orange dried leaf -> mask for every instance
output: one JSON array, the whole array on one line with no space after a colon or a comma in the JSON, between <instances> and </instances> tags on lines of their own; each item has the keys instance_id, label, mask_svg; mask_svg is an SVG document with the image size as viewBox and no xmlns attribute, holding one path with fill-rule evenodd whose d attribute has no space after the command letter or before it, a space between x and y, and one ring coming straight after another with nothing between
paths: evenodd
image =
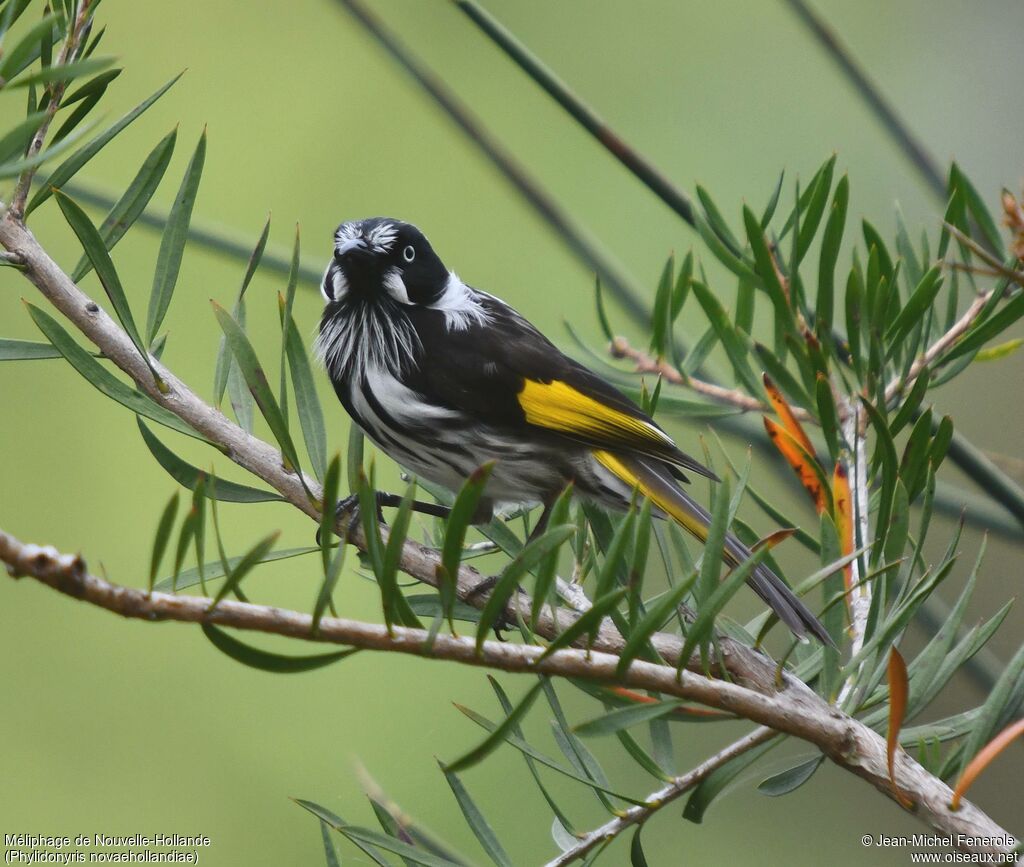
<instances>
[{"instance_id":1,"label":"orange dried leaf","mask_svg":"<svg viewBox=\"0 0 1024 867\"><path fill-rule=\"evenodd\" d=\"M767 394L774 409L780 419L785 430L814 458L815 450L808 436L794 414L789 404L772 379L765 373L763 379Z\"/></svg>"},{"instance_id":2,"label":"orange dried leaf","mask_svg":"<svg viewBox=\"0 0 1024 867\"><path fill-rule=\"evenodd\" d=\"M906 709L909 687L906 665L901 655L896 648L891 647L887 669L889 689L889 721L887 739L887 759L888 773L897 799L904 808L909 809L913 807L913 802L899 788L895 780L894 767L897 747Z\"/></svg>"},{"instance_id":3,"label":"orange dried leaf","mask_svg":"<svg viewBox=\"0 0 1024 867\"><path fill-rule=\"evenodd\" d=\"M950 806L951 810L958 810L962 796L991 762L1006 749L1011 742L1024 733L1024 719L1020 719L1005 728L980 750L963 771L956 785Z\"/></svg>"},{"instance_id":4,"label":"orange dried leaf","mask_svg":"<svg viewBox=\"0 0 1024 867\"><path fill-rule=\"evenodd\" d=\"M782 528L771 533L761 538L751 547L751 551L755 552L762 548L772 549L782 542L794 535L797 531L797 528Z\"/></svg>"},{"instance_id":5,"label":"orange dried leaf","mask_svg":"<svg viewBox=\"0 0 1024 867\"><path fill-rule=\"evenodd\" d=\"M833 507L841 548L842 555L846 556L852 553L854 549L854 526L852 502L852 494L849 482L848 472L844 464L837 462L835 466L832 483ZM852 588L852 563L844 567L845 584L848 595Z\"/></svg>"},{"instance_id":6,"label":"orange dried leaf","mask_svg":"<svg viewBox=\"0 0 1024 867\"><path fill-rule=\"evenodd\" d=\"M819 515L825 511L828 501L826 496L824 480L814 458L788 431L768 417L763 418L766 431L776 447L797 474L801 482L814 501Z\"/></svg>"}]
</instances>

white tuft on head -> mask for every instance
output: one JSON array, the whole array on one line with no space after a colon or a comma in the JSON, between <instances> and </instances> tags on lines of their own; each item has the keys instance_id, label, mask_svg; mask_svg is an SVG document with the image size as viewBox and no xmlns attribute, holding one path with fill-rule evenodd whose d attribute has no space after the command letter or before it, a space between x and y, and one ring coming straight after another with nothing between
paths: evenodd
<instances>
[{"instance_id":1,"label":"white tuft on head","mask_svg":"<svg viewBox=\"0 0 1024 867\"><path fill-rule=\"evenodd\" d=\"M390 252L397 237L399 225L389 220L383 220L368 230L363 229L366 221L352 221L341 224L335 234L335 254L340 255L341 250L347 243L358 240L364 241L369 249L378 254L385 254Z\"/></svg>"},{"instance_id":2,"label":"white tuft on head","mask_svg":"<svg viewBox=\"0 0 1024 867\"><path fill-rule=\"evenodd\" d=\"M464 330L474 324L481 325L489 321L488 315L481 302L481 294L461 281L454 272L450 272L444 290L438 299L427 306L431 309L439 310L444 314L447 327L455 331Z\"/></svg>"}]
</instances>

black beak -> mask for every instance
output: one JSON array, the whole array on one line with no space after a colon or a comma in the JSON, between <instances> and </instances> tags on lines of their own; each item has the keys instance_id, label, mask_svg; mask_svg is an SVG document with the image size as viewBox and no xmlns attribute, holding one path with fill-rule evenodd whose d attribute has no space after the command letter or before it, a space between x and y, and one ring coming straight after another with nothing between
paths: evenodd
<instances>
[{"instance_id":1,"label":"black beak","mask_svg":"<svg viewBox=\"0 0 1024 867\"><path fill-rule=\"evenodd\" d=\"M364 257L370 254L371 250L364 238L357 238L345 242L334 250L336 259L343 261L350 260L357 257Z\"/></svg>"}]
</instances>

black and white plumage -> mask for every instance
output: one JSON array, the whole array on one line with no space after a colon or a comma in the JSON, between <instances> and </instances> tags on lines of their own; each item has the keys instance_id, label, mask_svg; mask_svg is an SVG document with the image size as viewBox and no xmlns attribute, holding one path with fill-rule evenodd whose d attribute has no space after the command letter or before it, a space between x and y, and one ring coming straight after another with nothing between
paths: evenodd
<instances>
[{"instance_id":1,"label":"black and white plumage","mask_svg":"<svg viewBox=\"0 0 1024 867\"><path fill-rule=\"evenodd\" d=\"M483 495L486 512L495 505L544 503L548 507L570 481L579 494L612 509L626 509L636 488L651 499L657 515L671 517L700 539L706 539L709 514L680 487L686 470L714 478L711 472L677 448L671 438L631 400L587 368L566 356L514 309L493 296L469 286L447 268L415 225L379 217L343 223L335 233L333 256L321 282L325 303L316 349L347 412L376 445L414 475L455 491L480 464L495 461ZM809 631L825 642L831 641L818 620L774 573L762 565L751 575L751 586L798 636ZM724 551L726 561L735 565L750 553L736 538L728 537Z\"/></svg>"}]
</instances>

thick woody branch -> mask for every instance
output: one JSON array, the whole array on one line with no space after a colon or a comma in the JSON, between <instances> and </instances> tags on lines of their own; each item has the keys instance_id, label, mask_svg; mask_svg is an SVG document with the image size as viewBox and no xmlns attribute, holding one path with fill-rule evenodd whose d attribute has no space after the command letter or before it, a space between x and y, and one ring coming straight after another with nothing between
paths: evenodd
<instances>
[{"instance_id":1,"label":"thick woody branch","mask_svg":"<svg viewBox=\"0 0 1024 867\"><path fill-rule=\"evenodd\" d=\"M311 615L288 610L225 600L212 609L208 598L152 593L113 584L89 573L81 556L61 555L54 549L25 544L0 529L0 557L13 577L28 575L69 596L128 617L150 621L171 620L219 625L372 650L395 652L513 672L581 678L688 699L744 717L776 731L796 736L816 746L828 757L893 797L886 769L886 744L878 734L831 707L798 680L787 678L778 689L762 692L734 683L639 660L633 662L625 674L619 677L616 653L571 649L556 651L545 658L543 646L487 641L478 653L473 638L439 635L432 641L427 631L359 622L341 618L323 618L314 633ZM1011 851L1017 842L975 806L964 801L955 813L949 806L953 792L902 751L896 758L896 778L902 792L914 802L914 812L942 833L996 839L970 846L971 851L1000 853Z\"/></svg>"},{"instance_id":2,"label":"thick woody branch","mask_svg":"<svg viewBox=\"0 0 1024 867\"><path fill-rule=\"evenodd\" d=\"M593 653L569 649L540 660L544 648L488 641L479 655L472 639L438 636L430 648L427 633L325 617L314 639L369 649L394 651L511 671L564 675L622 684L697 701L730 712L811 743L839 765L867 780L886 795L893 796L886 765L886 744L877 733L830 706L801 681L777 670L774 662L756 650L726 639L719 641L720 659L709 676L674 669L683 645L678 637L662 633L651 639L667 666L635 661L622 679L615 674L625 640L607 620L595 640ZM314 518L320 517L296 473L284 468L279 451L241 429L204 401L156 359L149 360L167 390L157 388L151 370L122 329L68 278L20 221L8 213L0 218L0 245L20 258L29 281L147 395L182 419L241 466L265 481L297 508ZM215 623L308 639L313 638L311 617L299 613L223 600L212 613L208 599L170 596L115 586L88 574L80 559L26 546L0 532L0 556L16 574L30 574L62 592L129 617ZM955 813L948 808L952 791L903 752L895 763L898 787L915 802L914 812L943 833L977 835L1009 840L1009 836L976 807L966 803ZM399 568L421 581L436 585L437 552L409 540L404 546ZM538 635L551 640L577 618L575 611L545 609L535 628ZM459 595L482 607L488 594L470 594L484 577L472 567L462 566L456 576ZM525 593L514 597L511 606L528 617L531 601ZM365 549L365 540L358 529L351 541ZM1005 846L974 847L982 851L1006 851ZM314 481L305 480L312 493L320 492ZM700 670L699 660L687 660L691 667Z\"/></svg>"}]
</instances>

